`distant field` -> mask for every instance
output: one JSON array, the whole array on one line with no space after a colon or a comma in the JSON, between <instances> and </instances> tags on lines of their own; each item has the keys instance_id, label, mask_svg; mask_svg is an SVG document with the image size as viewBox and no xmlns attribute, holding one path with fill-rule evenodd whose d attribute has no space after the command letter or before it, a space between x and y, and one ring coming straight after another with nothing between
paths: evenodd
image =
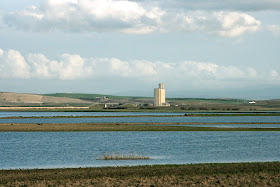
<instances>
[{"instance_id":1,"label":"distant field","mask_svg":"<svg viewBox=\"0 0 280 187\"><path fill-rule=\"evenodd\" d=\"M153 107L153 97L127 96L118 96L102 94L65 93L43 94L26 94L14 93L0 92L0 107L27 107L22 109L2 108L0 110L12 110L35 111L88 111L105 112L109 111L124 112L177 112L200 111L271 111L280 110L280 100L259 100L254 104L249 104L249 100L240 99L222 98L206 99L208 98L166 98L166 102L171 105L167 107ZM79 109L64 109L62 108L54 109L50 107L86 107L90 107L87 109L83 108ZM28 108L29 107L49 107L49 108L40 109ZM109 104L107 108L104 108L106 103ZM101 99L105 96L107 99Z\"/></svg>"},{"instance_id":2,"label":"distant field","mask_svg":"<svg viewBox=\"0 0 280 187\"><path fill-rule=\"evenodd\" d=\"M95 97L101 97L105 96L110 99L123 99L127 100L142 99L148 99L153 100L153 97L149 97L131 96L117 96L113 95L95 94L91 94L73 93L56 93L52 94L42 94L46 96L61 97L65 97L78 99L89 100L93 100L97 98ZM241 99L213 99L195 98L166 98L166 101L169 102L175 101L184 102L207 102L216 103L229 104L244 103L245 100ZM246 102L248 102L247 99Z\"/></svg>"},{"instance_id":3,"label":"distant field","mask_svg":"<svg viewBox=\"0 0 280 187\"><path fill-rule=\"evenodd\" d=\"M134 99L153 99L150 97L145 97L129 96L116 96L112 95L98 94L91 94L75 93L55 93L53 94L42 94L45 96L61 97L65 97L78 99L87 100L95 100L97 96L98 97L102 97L105 96L110 99L125 99L129 100Z\"/></svg>"},{"instance_id":4,"label":"distant field","mask_svg":"<svg viewBox=\"0 0 280 187\"><path fill-rule=\"evenodd\" d=\"M212 103L229 104L235 104L235 105L239 104L248 103L248 100L238 99L212 99L196 98L168 98L165 100L169 101L173 101L186 102L198 102L202 103L200 102L208 103L206 102Z\"/></svg>"}]
</instances>

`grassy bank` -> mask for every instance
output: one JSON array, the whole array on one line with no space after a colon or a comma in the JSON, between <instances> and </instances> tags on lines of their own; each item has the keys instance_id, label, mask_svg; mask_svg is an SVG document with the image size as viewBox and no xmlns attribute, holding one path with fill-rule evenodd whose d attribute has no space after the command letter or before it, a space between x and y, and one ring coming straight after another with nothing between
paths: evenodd
<instances>
[{"instance_id":1,"label":"grassy bank","mask_svg":"<svg viewBox=\"0 0 280 187\"><path fill-rule=\"evenodd\" d=\"M0 185L3 186L82 186L175 186L187 186L191 185L198 186L280 186L280 162L270 162L268 163L239 163L217 164L203 164L181 165L165 165L145 166L123 167L84 168L70 169L45 169L23 170L0 170Z\"/></svg>"},{"instance_id":2,"label":"grassy bank","mask_svg":"<svg viewBox=\"0 0 280 187\"><path fill-rule=\"evenodd\" d=\"M206 127L196 127L178 126L174 126L176 125L185 124L183 123L175 123L172 127L171 123L112 123L61 123L57 124L53 123L47 123L41 124L43 123L31 124L33 123L27 124L28 123L22 124L16 123L12 124L8 123L2 123L0 126L0 131L4 132L17 131L21 132L44 131L280 131L280 128L240 128ZM193 124L200 124L198 123L190 123ZM208 123L203 123L206 124ZM266 123L261 123L264 124Z\"/></svg>"}]
</instances>

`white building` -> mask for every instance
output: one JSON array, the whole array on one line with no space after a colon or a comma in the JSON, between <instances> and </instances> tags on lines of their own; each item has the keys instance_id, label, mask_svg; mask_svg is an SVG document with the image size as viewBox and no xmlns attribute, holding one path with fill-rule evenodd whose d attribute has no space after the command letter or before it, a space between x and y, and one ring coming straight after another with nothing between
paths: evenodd
<instances>
[{"instance_id":1,"label":"white building","mask_svg":"<svg viewBox=\"0 0 280 187\"><path fill-rule=\"evenodd\" d=\"M164 106L165 104L165 93L164 84L160 83L159 86L159 88L155 88L154 91L154 106Z\"/></svg>"}]
</instances>

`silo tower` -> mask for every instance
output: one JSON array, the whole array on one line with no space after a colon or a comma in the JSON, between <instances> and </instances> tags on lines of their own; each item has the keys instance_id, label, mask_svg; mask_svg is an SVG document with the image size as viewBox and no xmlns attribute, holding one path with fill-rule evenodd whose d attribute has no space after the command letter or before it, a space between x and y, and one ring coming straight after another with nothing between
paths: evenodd
<instances>
[{"instance_id":1,"label":"silo tower","mask_svg":"<svg viewBox=\"0 0 280 187\"><path fill-rule=\"evenodd\" d=\"M165 92L164 85L165 84L161 83L159 84L159 88L155 88L154 91L154 106L163 106L165 103Z\"/></svg>"}]
</instances>

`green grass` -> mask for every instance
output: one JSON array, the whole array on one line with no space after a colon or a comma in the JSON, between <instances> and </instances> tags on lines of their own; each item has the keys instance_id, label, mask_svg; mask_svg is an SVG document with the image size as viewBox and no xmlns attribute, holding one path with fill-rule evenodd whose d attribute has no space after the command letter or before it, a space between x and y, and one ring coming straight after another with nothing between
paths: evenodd
<instances>
[{"instance_id":1,"label":"green grass","mask_svg":"<svg viewBox=\"0 0 280 187\"><path fill-rule=\"evenodd\" d=\"M227 104L232 104L234 105L239 104L243 104L244 102L244 100L242 99L221 99L217 98L213 99L199 98L166 98L167 101L172 101L189 102L208 102L212 103Z\"/></svg>"},{"instance_id":2,"label":"green grass","mask_svg":"<svg viewBox=\"0 0 280 187\"><path fill-rule=\"evenodd\" d=\"M52 94L43 94L41 95L47 96L62 97L66 97L78 99L89 100L95 100L97 96L98 97L102 97L105 96L109 98L110 99L120 99L125 100L144 99L153 99L153 97L149 97L133 96L118 96L114 95L98 94L93 94L73 93L54 93ZM207 102L221 104L231 104L236 105L237 103L239 104L243 104L245 100L241 99L224 99L216 98L212 99L202 98L166 98L166 101L172 102L171 101L190 102L196 102L200 103L203 102ZM246 100L247 102L250 100Z\"/></svg>"},{"instance_id":3,"label":"green grass","mask_svg":"<svg viewBox=\"0 0 280 187\"><path fill-rule=\"evenodd\" d=\"M77 99L90 100L95 100L97 96L98 97L102 97L105 96L110 99L153 99L150 97L145 97L129 96L117 96L113 95L99 94L91 94L75 93L56 93L52 94L41 94L45 96L63 97L73 98Z\"/></svg>"}]
</instances>

